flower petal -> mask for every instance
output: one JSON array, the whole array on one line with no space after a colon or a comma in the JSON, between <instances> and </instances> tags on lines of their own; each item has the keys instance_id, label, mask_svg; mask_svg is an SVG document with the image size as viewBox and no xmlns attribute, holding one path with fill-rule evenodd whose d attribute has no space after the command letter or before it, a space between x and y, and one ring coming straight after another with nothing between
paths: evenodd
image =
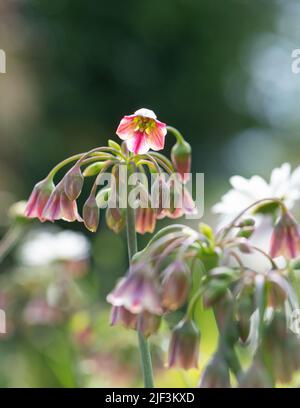
<instances>
[{"instance_id":1,"label":"flower petal","mask_svg":"<svg viewBox=\"0 0 300 408\"><path fill-rule=\"evenodd\" d=\"M121 121L116 131L116 133L122 140L126 140L132 137L136 127L136 124L134 120L136 117L136 115L127 115L129 116L124 116L124 117Z\"/></svg>"},{"instance_id":2,"label":"flower petal","mask_svg":"<svg viewBox=\"0 0 300 408\"><path fill-rule=\"evenodd\" d=\"M151 149L156 151L161 150L164 148L165 140L165 136L167 132L166 125L161 122L157 121L156 120L155 126L151 129L147 135L147 141Z\"/></svg>"},{"instance_id":3,"label":"flower petal","mask_svg":"<svg viewBox=\"0 0 300 408\"><path fill-rule=\"evenodd\" d=\"M132 137L126 141L127 143L128 150L136 154L143 154L149 151L150 147L148 143L144 132L136 131Z\"/></svg>"},{"instance_id":4,"label":"flower petal","mask_svg":"<svg viewBox=\"0 0 300 408\"><path fill-rule=\"evenodd\" d=\"M145 108L142 108L140 109L136 111L135 111L134 115L139 116L140 116L152 119L156 119L157 117L153 111Z\"/></svg>"}]
</instances>

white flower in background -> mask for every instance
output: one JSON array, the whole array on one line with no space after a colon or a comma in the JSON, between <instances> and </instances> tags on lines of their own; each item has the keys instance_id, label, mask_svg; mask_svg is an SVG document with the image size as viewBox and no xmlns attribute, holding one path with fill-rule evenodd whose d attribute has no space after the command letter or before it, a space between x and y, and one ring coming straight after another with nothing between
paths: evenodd
<instances>
[{"instance_id":1,"label":"white flower in background","mask_svg":"<svg viewBox=\"0 0 300 408\"><path fill-rule=\"evenodd\" d=\"M86 259L89 257L90 244L87 238L83 234L67 230L62 231L52 228L48 230L43 229L43 230L34 231L27 235L26 240L20 248L19 256L22 263L29 266L40 266L49 264L56 261L78 261Z\"/></svg>"},{"instance_id":2,"label":"white flower in background","mask_svg":"<svg viewBox=\"0 0 300 408\"><path fill-rule=\"evenodd\" d=\"M234 176L230 178L230 184L234 187L224 195L219 203L215 204L212 209L213 212L221 215L221 226L222 226L229 222L244 209L253 203L264 198L278 198L283 200L288 209L292 209L297 201L300 199L300 166L296 168L292 173L291 166L288 162L272 171L269 183L260 176L257 175L253 176L249 179L239 176ZM255 221L259 221L259 215ZM248 215L252 212L250 211Z\"/></svg>"},{"instance_id":3,"label":"white flower in background","mask_svg":"<svg viewBox=\"0 0 300 408\"><path fill-rule=\"evenodd\" d=\"M233 188L226 193L222 198L220 202L213 206L212 211L217 214L220 214L220 218L219 229L225 226L229 223L241 212L247 207L259 200L266 198L278 198L283 200L287 208L291 210L300 199L300 166L291 172L291 166L288 162L279 167L274 169L271 174L269 182L257 175L253 176L249 179L239 176L234 176L230 178L230 183ZM274 222L272 217L263 216L260 214L253 214L253 207L249 212L244 214L255 219L256 228L254 233L251 237L251 242L265 251L269 253L270 241ZM269 267L268 261L258 253L257 256L250 257L246 255L241 255L247 266L257 269L265 269ZM282 259L277 259L279 265L282 263Z\"/></svg>"}]
</instances>

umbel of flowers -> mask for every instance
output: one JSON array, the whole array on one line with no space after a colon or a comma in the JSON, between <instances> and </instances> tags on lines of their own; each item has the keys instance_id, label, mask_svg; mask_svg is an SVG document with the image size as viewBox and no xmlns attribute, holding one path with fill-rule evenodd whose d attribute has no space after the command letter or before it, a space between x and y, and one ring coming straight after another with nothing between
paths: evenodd
<instances>
[{"instance_id":1,"label":"umbel of flowers","mask_svg":"<svg viewBox=\"0 0 300 408\"><path fill-rule=\"evenodd\" d=\"M298 224L286 207L283 200L275 198L265 198L253 203L238 214L233 220L215 233L208 225L200 224L199 232L180 224L171 225L161 230L153 237L145 248L134 256L133 262L127 274L106 298L112 305L112 324L121 324L128 328L142 330L147 337L158 330L160 320L165 318L169 323L168 314L178 310L179 321L171 328L169 347L168 366L184 369L196 368L199 362L200 332L201 321L197 320L197 309L202 301L204 308L213 310L219 332L219 340L218 347L199 380L199 387L204 388L232 387L234 383L240 387L272 387L278 382L290 382L295 371L300 369L300 338L289 328L289 314L298 308L297 296L293 286L295 273L300 267L297 257L300 252L300 233ZM265 251L253 243L252 236L256 230L254 219L259 212L262 217L277 217L269 245L269 251ZM250 345L253 353L253 360L248 368L242 367L236 350ZM265 258L269 266L264 271L247 266L246 259L257 255ZM281 254L286 262L277 264ZM235 376L235 382L231 384L230 373ZM253 218L248 217L249 212L253 213Z\"/></svg>"},{"instance_id":2,"label":"umbel of flowers","mask_svg":"<svg viewBox=\"0 0 300 408\"><path fill-rule=\"evenodd\" d=\"M156 119L155 113L147 109L140 109L132 115L126 116L122 119L117 129L116 134L125 141L120 145L110 139L107 146L95 148L87 152L70 157L60 163L51 170L45 179L36 184L26 206L25 215L30 218L38 218L41 222L61 220L83 222L86 228L95 233L100 221L99 208L106 207L106 222L109 228L118 233L123 229L126 223L126 216L127 196L122 205L120 188L124 191L126 171L134 171L143 177L139 184L141 198L136 212L136 230L140 233L153 232L156 224L156 220L166 217L177 218L188 212L194 212L194 204L187 190L183 185L188 179L191 165L191 149L189 145L175 128L169 127ZM92 177L96 178L83 207L82 215L79 214L76 200L81 195L85 180ZM176 143L172 149L171 160L157 152L164 147L166 135L168 131L176 137ZM182 206L177 208L172 204L174 200L169 200L169 207L163 207L160 201L166 191L171 196L178 192L182 192ZM73 163L72 167L68 169L64 177L55 185L54 178L59 171ZM150 187L157 190L157 204L153 206L150 198ZM102 180L110 171L112 176L109 185L101 189ZM156 185L148 185L146 176L147 172L156 176ZM164 174L170 176L177 174L176 183L170 179L165 180Z\"/></svg>"},{"instance_id":3,"label":"umbel of flowers","mask_svg":"<svg viewBox=\"0 0 300 408\"><path fill-rule=\"evenodd\" d=\"M100 208L106 208L106 225L117 234L126 226L129 258L130 262L137 249L136 240L136 232L141 234L154 231L157 220L165 217L176 218L195 211L195 205L185 185L189 178L191 162L191 147L177 130L159 121L153 111L146 109L140 109L133 114L123 117L115 133L123 140L121 145L109 139L108 146L98 147L84 153L77 154L62 161L51 170L45 179L36 184L26 205L25 214L28 218L38 218L41 222L61 220L82 222L89 231L96 232L100 223ZM160 323L159 315L162 311L158 297L156 303L153 297L154 290L148 290L151 285L151 272L149 275L139 274L140 280L135 273L132 280L126 278L126 286L139 293L140 286L145 288L145 296L143 305L135 303L134 299L120 307L116 307L112 313L112 323L126 322L126 326L138 329L145 387L153 387L151 359L146 338L158 328ZM77 199L84 191L85 180L94 176L94 181L81 211L78 210ZM167 133L174 135L176 142L171 151L171 160L159 152L164 146ZM130 197L133 190L129 178L133 175L137 176L137 198L130 202ZM181 271L176 278L176 272L171 270L166 274L164 285L168 286L170 281L177 279L182 280ZM58 172L66 168L65 175L55 184L54 178ZM174 301L175 293L170 293L165 300L166 305ZM114 295L116 299L123 290L121 285ZM168 307L176 308L175 304ZM151 177L151 184L147 182Z\"/></svg>"},{"instance_id":4,"label":"umbel of flowers","mask_svg":"<svg viewBox=\"0 0 300 408\"><path fill-rule=\"evenodd\" d=\"M151 361L147 338L158 331L162 320L169 322L168 315L179 316L177 323L171 327L168 360L168 366L187 370L198 366L201 337L198 309L201 301L204 308L213 310L219 333L218 347L199 380L199 387L273 387L278 382L289 382L296 370L300 368L300 340L290 326L290 317L298 308L295 280L300 273L300 235L298 223L290 212L291 202L300 196L300 188L295 189L295 174L290 185L290 191L284 191L278 170L271 181L278 190L259 181L260 198L254 200L247 190L259 177L247 181L239 177L232 180L233 187L240 188L229 192L214 210L226 212L226 220L216 232L207 224L200 224L198 231L181 224L172 224L158 231L143 250L137 251L136 233L153 232L157 220L164 217L175 218L194 211L193 202L186 188L191 162L191 148L178 131L157 120L152 111L142 109L122 119L116 133L123 141L121 145L109 140L108 146L96 148L66 159L51 170L47 177L36 185L28 201L25 212L27 217L47 221L63 220L83 222L90 231L96 232L100 221L100 209L107 204L106 223L117 234L126 225L130 265L127 273L106 298L112 306L111 325L121 324L138 332L145 386L153 387ZM123 205L122 187L127 186L125 201L129 201L132 191L128 181L132 173L157 175L153 188L158 192L153 206L146 178L142 177L138 187L140 199L137 206ZM268 250L256 243L255 236L265 221L272 222L273 229ZM85 179L95 178L82 210L78 212L77 199L83 191ZM171 160L157 151L163 149L167 132L175 136L176 142L171 151ZM252 363L245 367L238 357L237 349L251 345ZM234 215L230 212L246 190L247 204ZM71 163L63 178L54 185L56 173ZM258 255L267 261L267 267L262 268L255 263ZM102 181L108 172L114 176L104 188ZM181 208L175 205L175 197L181 196ZM175 177L164 181L163 172ZM164 202L165 191L171 200ZM267 193L261 196L263 184Z\"/></svg>"}]
</instances>

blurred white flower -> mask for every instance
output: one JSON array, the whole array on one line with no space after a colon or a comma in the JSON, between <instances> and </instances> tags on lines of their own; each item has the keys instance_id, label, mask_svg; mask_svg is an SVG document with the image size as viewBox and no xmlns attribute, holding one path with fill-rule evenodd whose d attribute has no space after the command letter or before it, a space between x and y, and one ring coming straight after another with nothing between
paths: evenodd
<instances>
[{"instance_id":1,"label":"blurred white flower","mask_svg":"<svg viewBox=\"0 0 300 408\"><path fill-rule=\"evenodd\" d=\"M31 266L40 266L49 264L56 261L78 261L86 259L89 257L90 244L87 238L83 234L67 230L62 231L55 229L43 230L34 231L26 236L26 240L21 247L19 253L20 259L23 264Z\"/></svg>"},{"instance_id":2,"label":"blurred white flower","mask_svg":"<svg viewBox=\"0 0 300 408\"><path fill-rule=\"evenodd\" d=\"M292 209L296 202L300 200L300 166L291 172L291 165L285 162L281 167L273 169L269 182L257 175L253 176L249 179L239 176L234 176L230 178L230 183L233 188L226 193L222 198L220 202L213 206L212 211L217 214L220 214L220 218L219 229L225 226L229 223L241 212L246 208L257 201L266 198L278 198L283 200L288 209ZM274 223L272 217L259 214L254 214L250 211L245 213L245 215L255 219L256 228L254 233L251 237L251 242L265 251L269 253L270 241ZM251 256L242 254L241 257L247 266L259 270L267 270L270 266L269 261L258 253ZM282 266L282 259L276 258L277 264Z\"/></svg>"},{"instance_id":3,"label":"blurred white flower","mask_svg":"<svg viewBox=\"0 0 300 408\"><path fill-rule=\"evenodd\" d=\"M253 176L249 179L239 176L234 176L230 178L230 183L233 188L228 191L222 198L221 201L213 206L212 211L217 214L221 215L220 225L222 226L229 222L243 210L248 206L257 201L264 198L279 198L283 200L288 209L292 209L297 201L300 199L300 166L293 171L291 171L291 166L288 162L272 171L269 184L265 179L257 175ZM260 217L258 216L256 221L259 221Z\"/></svg>"}]
</instances>

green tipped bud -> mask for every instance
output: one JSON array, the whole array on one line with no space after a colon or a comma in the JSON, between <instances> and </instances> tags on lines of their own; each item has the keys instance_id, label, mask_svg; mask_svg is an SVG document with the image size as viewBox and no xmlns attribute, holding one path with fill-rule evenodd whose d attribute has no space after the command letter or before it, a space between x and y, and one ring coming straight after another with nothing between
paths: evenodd
<instances>
[{"instance_id":1,"label":"green tipped bud","mask_svg":"<svg viewBox=\"0 0 300 408\"><path fill-rule=\"evenodd\" d=\"M106 163L105 161L101 161L93 163L84 169L83 174L84 177L91 177L97 175L102 169Z\"/></svg>"},{"instance_id":2,"label":"green tipped bud","mask_svg":"<svg viewBox=\"0 0 300 408\"><path fill-rule=\"evenodd\" d=\"M81 192L83 187L84 179L79 166L75 166L65 175L64 180L64 189L67 196L71 201L73 201L77 199Z\"/></svg>"},{"instance_id":3,"label":"green tipped bud","mask_svg":"<svg viewBox=\"0 0 300 408\"><path fill-rule=\"evenodd\" d=\"M213 230L209 225L204 223L200 223L199 226L199 230L209 241L213 241L214 239L214 235Z\"/></svg>"},{"instance_id":4,"label":"green tipped bud","mask_svg":"<svg viewBox=\"0 0 300 408\"><path fill-rule=\"evenodd\" d=\"M241 227L239 228L254 226L255 224L255 220L251 218L248 218L243 220L236 226L239 227Z\"/></svg>"},{"instance_id":5,"label":"green tipped bud","mask_svg":"<svg viewBox=\"0 0 300 408\"><path fill-rule=\"evenodd\" d=\"M190 144L185 141L181 141L176 143L173 147L171 151L171 158L176 171L178 172L183 182L184 182L188 181L190 172L191 170L191 149L192 151Z\"/></svg>"},{"instance_id":6,"label":"green tipped bud","mask_svg":"<svg viewBox=\"0 0 300 408\"><path fill-rule=\"evenodd\" d=\"M200 381L199 388L230 388L230 379L228 366L225 361L223 357L217 354L216 354L209 363L206 368L202 376Z\"/></svg>"},{"instance_id":7,"label":"green tipped bud","mask_svg":"<svg viewBox=\"0 0 300 408\"><path fill-rule=\"evenodd\" d=\"M108 141L108 146L115 149L119 151L121 151L121 146L116 142L110 139Z\"/></svg>"},{"instance_id":8,"label":"green tipped bud","mask_svg":"<svg viewBox=\"0 0 300 408\"><path fill-rule=\"evenodd\" d=\"M97 205L96 200L94 195L90 195L86 202L85 203L83 209L83 220L85 225L88 230L92 232L96 232L99 224L100 214L99 209Z\"/></svg>"},{"instance_id":9,"label":"green tipped bud","mask_svg":"<svg viewBox=\"0 0 300 408\"><path fill-rule=\"evenodd\" d=\"M251 237L255 230L255 228L253 227L247 227L243 228L239 231L237 235L238 237L249 238Z\"/></svg>"},{"instance_id":10,"label":"green tipped bud","mask_svg":"<svg viewBox=\"0 0 300 408\"><path fill-rule=\"evenodd\" d=\"M162 288L162 304L165 309L170 311L174 311L178 309L186 302L190 286L190 272L185 264L181 261L175 261L169 265L163 273Z\"/></svg>"},{"instance_id":11,"label":"green tipped bud","mask_svg":"<svg viewBox=\"0 0 300 408\"><path fill-rule=\"evenodd\" d=\"M237 308L237 325L239 336L242 342L246 342L248 338L250 333L251 323L251 317L255 309L255 305L254 303L253 296L246 295L242 293L241 294L240 299L238 299Z\"/></svg>"},{"instance_id":12,"label":"green tipped bud","mask_svg":"<svg viewBox=\"0 0 300 408\"><path fill-rule=\"evenodd\" d=\"M113 208L108 207L106 211L106 221L107 225L111 230L117 234L117 233L121 232L124 227L125 227L126 222L126 218L125 209Z\"/></svg>"}]
</instances>

